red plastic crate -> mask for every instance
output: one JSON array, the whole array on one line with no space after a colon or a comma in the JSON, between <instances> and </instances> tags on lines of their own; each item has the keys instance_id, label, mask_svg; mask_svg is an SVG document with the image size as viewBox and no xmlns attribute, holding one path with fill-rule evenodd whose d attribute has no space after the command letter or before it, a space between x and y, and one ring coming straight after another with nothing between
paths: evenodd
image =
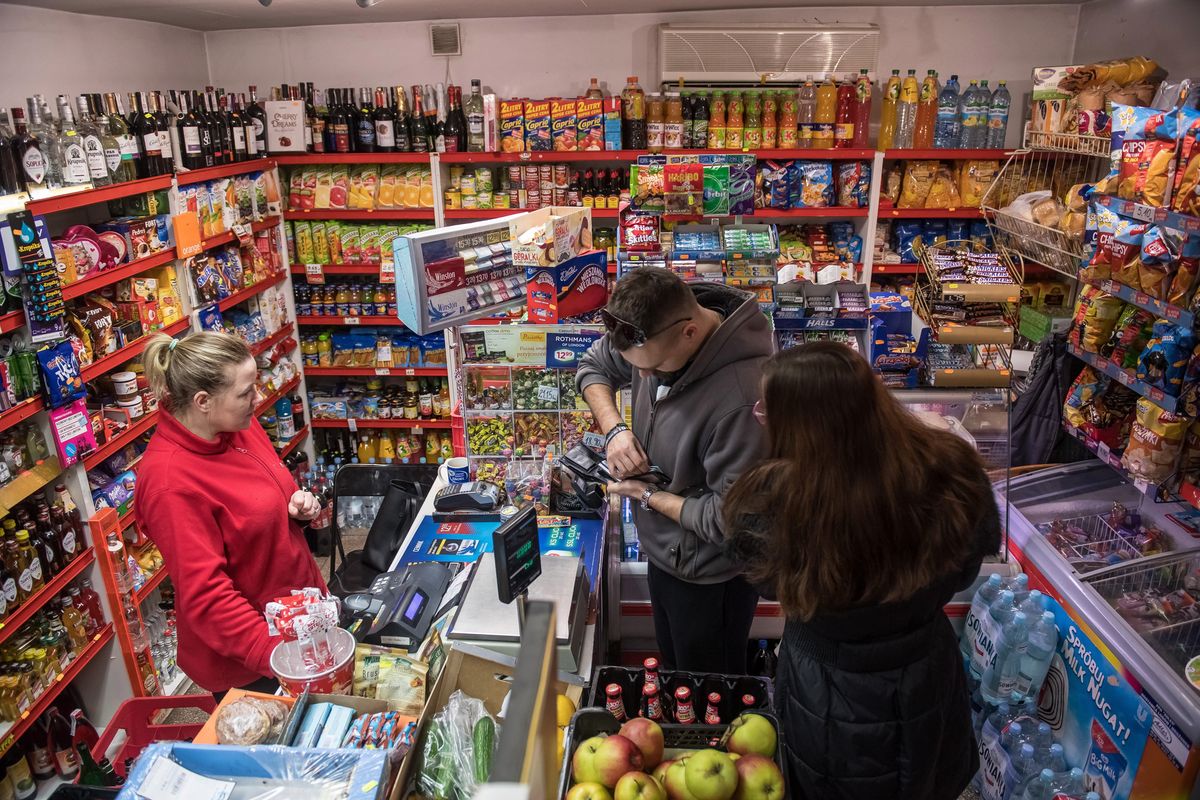
<instances>
[{"instance_id":1,"label":"red plastic crate","mask_svg":"<svg viewBox=\"0 0 1200 800\"><path fill-rule=\"evenodd\" d=\"M110 758L116 772L124 777L126 760L135 759L149 744L159 741L191 741L203 727L203 723L161 724L153 722L156 715L165 710L184 708L194 708L211 715L216 709L216 699L210 694L174 696L134 698L124 701L107 725L92 753L94 758L98 760L104 757L119 732L124 731L125 739L119 751Z\"/></svg>"}]
</instances>

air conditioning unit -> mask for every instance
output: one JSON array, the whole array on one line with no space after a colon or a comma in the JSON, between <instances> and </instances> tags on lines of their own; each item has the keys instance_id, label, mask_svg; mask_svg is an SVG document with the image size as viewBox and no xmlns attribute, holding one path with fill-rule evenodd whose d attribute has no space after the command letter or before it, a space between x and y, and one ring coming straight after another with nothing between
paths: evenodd
<instances>
[{"instance_id":1,"label":"air conditioning unit","mask_svg":"<svg viewBox=\"0 0 1200 800\"><path fill-rule=\"evenodd\" d=\"M772 24L744 25L663 24L658 27L660 80L665 83L677 82L681 77L687 84L714 84L727 85L769 83L794 84L804 80L806 75L857 73L865 67L873 77L877 67L880 30L875 24L833 24L797 25Z\"/></svg>"},{"instance_id":2,"label":"air conditioning unit","mask_svg":"<svg viewBox=\"0 0 1200 800\"><path fill-rule=\"evenodd\" d=\"M458 23L431 23L429 27L431 50L432 56L461 56L461 48L460 27Z\"/></svg>"}]
</instances>

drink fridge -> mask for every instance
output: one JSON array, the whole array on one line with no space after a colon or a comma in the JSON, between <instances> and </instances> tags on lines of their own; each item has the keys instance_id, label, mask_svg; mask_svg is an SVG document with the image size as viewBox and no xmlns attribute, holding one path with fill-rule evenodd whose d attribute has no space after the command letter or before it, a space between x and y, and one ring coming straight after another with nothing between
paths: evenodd
<instances>
[{"instance_id":1,"label":"drink fridge","mask_svg":"<svg viewBox=\"0 0 1200 800\"><path fill-rule=\"evenodd\" d=\"M1030 578L1030 586L1050 595L1061 605L1066 618L1060 620L1060 642L1049 677L1039 699L1039 713L1065 741L1077 740L1077 759L1096 779L1102 797L1138 800L1195 800L1200 797L1200 605L1200 558L1200 539L1193 537L1198 517L1196 510L1182 503L1159 503L1098 460L1089 460L1012 478L1008 493L1008 544ZM1140 515L1141 525L1113 525L1115 502Z\"/></svg>"}]
</instances>

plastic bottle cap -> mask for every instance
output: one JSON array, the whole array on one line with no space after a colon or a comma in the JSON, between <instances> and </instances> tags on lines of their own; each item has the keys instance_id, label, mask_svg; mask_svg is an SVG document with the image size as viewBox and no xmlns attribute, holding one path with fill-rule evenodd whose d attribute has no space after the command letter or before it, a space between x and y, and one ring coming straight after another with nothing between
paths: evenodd
<instances>
[{"instance_id":1,"label":"plastic bottle cap","mask_svg":"<svg viewBox=\"0 0 1200 800\"><path fill-rule=\"evenodd\" d=\"M630 76L628 77L627 78L627 82L633 83L637 83L639 80L638 76Z\"/></svg>"}]
</instances>

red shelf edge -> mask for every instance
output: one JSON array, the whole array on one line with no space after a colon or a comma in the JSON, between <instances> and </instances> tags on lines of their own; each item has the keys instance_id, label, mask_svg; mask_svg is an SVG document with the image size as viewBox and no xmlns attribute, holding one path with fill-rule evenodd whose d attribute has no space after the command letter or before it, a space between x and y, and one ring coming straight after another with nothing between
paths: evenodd
<instances>
[{"instance_id":1,"label":"red shelf edge","mask_svg":"<svg viewBox=\"0 0 1200 800\"><path fill-rule=\"evenodd\" d=\"M95 557L94 549L90 545L59 573L51 578L45 585L23 603L11 614L0 623L0 643L4 642L24 624L43 608L47 600L61 592L63 588L85 570Z\"/></svg>"},{"instance_id":2,"label":"red shelf edge","mask_svg":"<svg viewBox=\"0 0 1200 800\"><path fill-rule=\"evenodd\" d=\"M421 367L363 368L329 367L304 367L305 376L311 375L315 377L325 376L336 377L370 376L389 377L431 377L444 376L448 374L448 369L444 366L427 366Z\"/></svg>"},{"instance_id":3,"label":"red shelf edge","mask_svg":"<svg viewBox=\"0 0 1200 800\"><path fill-rule=\"evenodd\" d=\"M252 355L257 356L292 334L294 330L294 324L291 322L287 322L277 331L271 334L263 340L257 343L248 345Z\"/></svg>"},{"instance_id":4,"label":"red shelf edge","mask_svg":"<svg viewBox=\"0 0 1200 800\"><path fill-rule=\"evenodd\" d=\"M430 164L430 154L405 152L400 153L377 152L373 153L304 153L280 154L273 157L276 164L283 166L365 163L394 164L398 163L413 164Z\"/></svg>"},{"instance_id":5,"label":"red shelf edge","mask_svg":"<svg viewBox=\"0 0 1200 800\"><path fill-rule=\"evenodd\" d=\"M296 317L297 325L320 325L343 326L347 324L344 320L349 319L355 319L359 322L349 324L363 326L404 326L403 322L396 318L388 316L364 316L354 317L332 316L318 316L307 315Z\"/></svg>"},{"instance_id":6,"label":"red shelf edge","mask_svg":"<svg viewBox=\"0 0 1200 800\"><path fill-rule=\"evenodd\" d=\"M167 576L167 571L164 566L157 571L145 582L141 588L134 592L134 604L140 606L147 598L153 590L159 586Z\"/></svg>"},{"instance_id":7,"label":"red shelf edge","mask_svg":"<svg viewBox=\"0 0 1200 800\"><path fill-rule=\"evenodd\" d=\"M232 243L238 239L232 230L229 230L201 240L201 251L203 252L225 244ZM268 229L281 223L282 216L271 216L259 221L250 223L252 232L257 232Z\"/></svg>"},{"instance_id":8,"label":"red shelf edge","mask_svg":"<svg viewBox=\"0 0 1200 800\"><path fill-rule=\"evenodd\" d=\"M28 419L45 408L44 400L40 397L34 397L21 402L9 409L0 413L0 431L5 430Z\"/></svg>"},{"instance_id":9,"label":"red shelf edge","mask_svg":"<svg viewBox=\"0 0 1200 800\"><path fill-rule=\"evenodd\" d=\"M175 248L171 247L151 256L144 258L100 272L96 275L62 286L62 297L67 300L72 299L165 264L177 258Z\"/></svg>"},{"instance_id":10,"label":"red shelf edge","mask_svg":"<svg viewBox=\"0 0 1200 800\"><path fill-rule=\"evenodd\" d=\"M30 706L20 719L10 724L8 728L0 734L0 758L21 738L61 692L64 686L72 681L82 670L113 637L114 627L112 622L108 622L94 636L68 665L65 671L57 676L53 684L42 693Z\"/></svg>"},{"instance_id":11,"label":"red shelf edge","mask_svg":"<svg viewBox=\"0 0 1200 800\"><path fill-rule=\"evenodd\" d=\"M984 148L974 149L934 148L910 149L893 148L883 151L885 160L999 160L1007 158L1014 151L1005 148L993 149Z\"/></svg>"},{"instance_id":12,"label":"red shelf edge","mask_svg":"<svg viewBox=\"0 0 1200 800\"><path fill-rule=\"evenodd\" d=\"M249 287L242 289L217 303L218 306L223 312L245 301L251 297L261 293L267 289L282 282L286 279L286 273L281 273L272 277L257 283Z\"/></svg>"},{"instance_id":13,"label":"red shelf edge","mask_svg":"<svg viewBox=\"0 0 1200 800\"><path fill-rule=\"evenodd\" d=\"M298 387L301 377L297 376L263 400L255 409L255 417L263 413L280 399Z\"/></svg>"},{"instance_id":14,"label":"red shelf edge","mask_svg":"<svg viewBox=\"0 0 1200 800\"><path fill-rule=\"evenodd\" d=\"M418 220L433 219L436 211L432 208L419 208L415 209L403 208L401 209L324 209L308 211L289 210L284 212L283 216L284 220L360 220L364 221L379 220Z\"/></svg>"},{"instance_id":15,"label":"red shelf edge","mask_svg":"<svg viewBox=\"0 0 1200 800\"><path fill-rule=\"evenodd\" d=\"M24 312L19 309L0 316L0 334L7 333L14 331L25 326L26 322Z\"/></svg>"},{"instance_id":16,"label":"red shelf edge","mask_svg":"<svg viewBox=\"0 0 1200 800\"><path fill-rule=\"evenodd\" d=\"M163 175L143 179L30 201L25 208L34 214L43 214L59 212L169 188L172 183L172 175Z\"/></svg>"},{"instance_id":17,"label":"red shelf edge","mask_svg":"<svg viewBox=\"0 0 1200 800\"><path fill-rule=\"evenodd\" d=\"M221 178L234 176L252 172L266 171L274 167L276 163L271 157L266 156L250 160L196 169L177 174L176 178L179 186L186 186Z\"/></svg>"},{"instance_id":18,"label":"red shelf edge","mask_svg":"<svg viewBox=\"0 0 1200 800\"><path fill-rule=\"evenodd\" d=\"M85 471L89 471L112 455L125 447L157 422L157 410L144 414L142 418L133 423L128 429L122 432L111 440L83 457L82 461Z\"/></svg>"},{"instance_id":19,"label":"red shelf edge","mask_svg":"<svg viewBox=\"0 0 1200 800\"><path fill-rule=\"evenodd\" d=\"M380 268L380 264L322 264L322 270L325 274L334 275L378 275ZM306 264L291 264L290 269L291 274L302 275L307 275Z\"/></svg>"},{"instance_id":20,"label":"red shelf edge","mask_svg":"<svg viewBox=\"0 0 1200 800\"><path fill-rule=\"evenodd\" d=\"M384 419L355 419L356 427L395 428L411 428L434 429L439 430L452 428L452 420L406 420ZM312 428L349 428L349 421L344 419L316 419L311 422Z\"/></svg>"}]
</instances>

